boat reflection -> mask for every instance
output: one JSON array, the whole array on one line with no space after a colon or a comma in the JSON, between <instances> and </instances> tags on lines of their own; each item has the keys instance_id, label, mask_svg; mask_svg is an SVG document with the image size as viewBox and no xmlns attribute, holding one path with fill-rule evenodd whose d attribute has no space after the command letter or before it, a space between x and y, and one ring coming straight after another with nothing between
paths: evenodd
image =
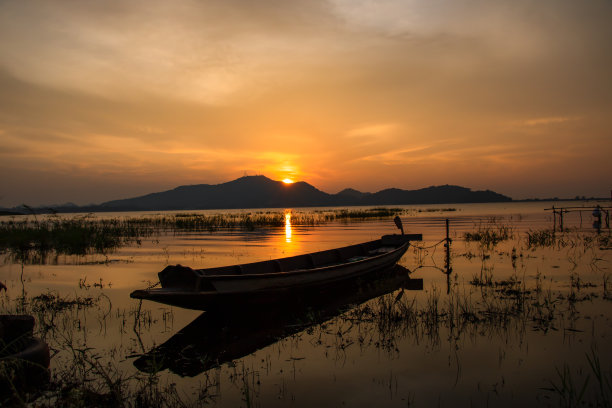
<instances>
[{"instance_id":1,"label":"boat reflection","mask_svg":"<svg viewBox=\"0 0 612 408\"><path fill-rule=\"evenodd\" d=\"M167 369L181 376L193 376L229 361L243 357L314 325L328 320L359 304L402 288L408 290L423 290L423 279L411 279L409 270L399 264L388 270L377 273L375 277L363 278L357 281L302 294L296 297L294 304L254 310L236 309L229 308L222 312L205 312L160 346L154 348L134 361L134 365L141 371L152 373Z\"/></svg>"}]
</instances>

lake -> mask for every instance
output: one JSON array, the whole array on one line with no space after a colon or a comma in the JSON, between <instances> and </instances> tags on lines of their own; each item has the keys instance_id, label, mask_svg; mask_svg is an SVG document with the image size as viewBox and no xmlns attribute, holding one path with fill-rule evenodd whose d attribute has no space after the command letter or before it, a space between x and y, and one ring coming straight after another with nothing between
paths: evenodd
<instances>
[{"instance_id":1,"label":"lake","mask_svg":"<svg viewBox=\"0 0 612 408\"><path fill-rule=\"evenodd\" d=\"M324 293L310 305L296 298L296 305L280 305L270 310L248 310L230 317L130 299L129 292L156 284L158 272L168 265L183 264L197 269L271 259L350 245L397 232L392 217L365 219L337 219L300 226L299 218L339 210L315 208L189 212L207 215L282 213L286 224L272 227L188 229L162 229L107 252L78 255L49 253L42 259L19 262L5 250L0 275L8 290L0 295L2 313L31 313L37 318L36 334L51 346L52 390L25 397L50 406L55 404L59 388L89 389L96 404L120 401L131 405L304 407L319 406L349 407L575 405L585 402L610 406L612 371L612 313L610 229L594 230L591 211L565 214L563 231L552 235L553 217L547 209L557 202L397 206L407 233L423 233L423 239L407 251L396 269L365 288L349 286L343 290ZM118 219L177 215L170 213L107 213L90 215L92 219ZM445 219L450 223L452 273L445 273ZM563 206L595 206L592 202L564 202ZM62 220L84 215L61 215Z\"/></svg>"}]
</instances>

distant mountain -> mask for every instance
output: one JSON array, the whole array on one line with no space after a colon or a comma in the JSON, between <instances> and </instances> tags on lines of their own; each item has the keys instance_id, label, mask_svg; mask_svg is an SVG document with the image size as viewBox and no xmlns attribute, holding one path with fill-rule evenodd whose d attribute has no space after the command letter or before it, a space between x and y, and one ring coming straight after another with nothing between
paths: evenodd
<instances>
[{"instance_id":1,"label":"distant mountain","mask_svg":"<svg viewBox=\"0 0 612 408\"><path fill-rule=\"evenodd\" d=\"M387 189L374 193L365 193L352 189L346 189L336 194L329 194L319 190L306 182L298 182L290 184L272 180L264 176L247 176L229 182L215 185L206 184L181 186L171 190L146 195L138 197L106 202L88 210L93 211L125 211L170 210L223 209L331 206L382 205L423 204L435 204L512 201L509 197L490 191L473 191L464 187L446 185L442 186L434 186L418 190Z\"/></svg>"},{"instance_id":2,"label":"distant mountain","mask_svg":"<svg viewBox=\"0 0 612 408\"><path fill-rule=\"evenodd\" d=\"M181 186L171 190L128 199L110 201L100 204L100 208L107 211L144 210L180 210L213 209L261 208L317 206L331 205L331 195L327 194L304 182L288 184L278 181L274 181L264 176L247 176L226 183L215 185L206 184Z\"/></svg>"},{"instance_id":3,"label":"distant mountain","mask_svg":"<svg viewBox=\"0 0 612 408\"><path fill-rule=\"evenodd\" d=\"M90 212L113 211L149 211L215 209L262 208L312 207L323 206L355 206L468 203L493 202L502 202L513 201L509 197L490 191L473 191L468 188L453 185L433 186L417 190L405 190L394 188L387 189L374 193L366 193L350 188L345 189L336 194L329 194L319 190L306 182L298 182L290 184L272 180L264 176L246 176L229 182L215 185L204 184L180 186L171 190L153 193L137 197L105 202L97 205L77 206L71 203L51 208L47 206L36 208L37 212ZM8 211L23 211L22 207L13 209L0 209Z\"/></svg>"}]
</instances>

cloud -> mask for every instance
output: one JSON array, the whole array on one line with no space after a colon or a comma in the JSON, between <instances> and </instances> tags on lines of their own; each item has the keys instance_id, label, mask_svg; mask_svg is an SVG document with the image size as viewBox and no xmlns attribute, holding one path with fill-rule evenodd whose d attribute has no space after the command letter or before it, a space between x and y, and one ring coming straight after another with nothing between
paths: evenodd
<instances>
[{"instance_id":1,"label":"cloud","mask_svg":"<svg viewBox=\"0 0 612 408\"><path fill-rule=\"evenodd\" d=\"M394 131L398 128L398 124L388 123L382 123L378 124L373 124L362 126L352 129L346 133L346 136L350 138L371 137L378 138L389 134Z\"/></svg>"},{"instance_id":2,"label":"cloud","mask_svg":"<svg viewBox=\"0 0 612 408\"><path fill-rule=\"evenodd\" d=\"M536 126L543 126L555 124L560 124L571 121L576 121L582 119L581 117L544 117L542 118L537 118L525 120L523 121L515 122L516 125L523 126L529 126L527 127Z\"/></svg>"},{"instance_id":3,"label":"cloud","mask_svg":"<svg viewBox=\"0 0 612 408\"><path fill-rule=\"evenodd\" d=\"M313 41L316 30L305 21L315 17L318 26L325 21L324 10L317 2L299 3L271 1L258 2L257 8L242 1L204 2L186 0L169 5L162 1L108 1L102 5L96 2L61 1L53 4L43 1L28 5L12 2L0 3L0 64L22 79L106 96L119 95L126 99L135 93L153 93L211 104L223 104L245 88L253 89L255 83L271 81L271 66L291 56L298 57L300 52L289 41L297 42L305 35L311 39L300 42L305 46Z\"/></svg>"},{"instance_id":4,"label":"cloud","mask_svg":"<svg viewBox=\"0 0 612 408\"><path fill-rule=\"evenodd\" d=\"M590 179L595 171L610 173L610 162L587 149L610 150L612 94L611 2L604 0L485 1L481 0L384 0L210 1L182 0L174 2L152 1L34 0L30 2L0 2L0 142L6 171L15 174L16 186L39 182L34 171L55 172L69 186L72 171L103 184L103 178L125 174L125 183L161 187L193 182L220 182L248 172L288 172L325 189L397 184L414 178L430 184L451 182L471 185L489 179L491 188L503 189L507 173L526 167L552 178L575 173ZM81 188L82 195L97 193L93 182ZM571 170L563 160L573 157Z\"/></svg>"}]
</instances>

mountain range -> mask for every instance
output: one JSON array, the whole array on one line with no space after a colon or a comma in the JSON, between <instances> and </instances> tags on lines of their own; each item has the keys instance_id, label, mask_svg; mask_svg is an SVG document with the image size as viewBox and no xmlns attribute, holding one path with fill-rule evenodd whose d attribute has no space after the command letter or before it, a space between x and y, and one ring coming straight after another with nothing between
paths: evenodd
<instances>
[{"instance_id":1,"label":"mountain range","mask_svg":"<svg viewBox=\"0 0 612 408\"><path fill-rule=\"evenodd\" d=\"M54 207L53 210L59 212L117 211L142 211L259 208L313 207L320 206L354 206L467 203L513 201L509 197L490 191L473 191L468 188L450 185L433 186L416 190L406 190L391 188L372 193L362 192L348 188L336 194L328 194L305 182L299 182L288 184L260 176L245 176L229 182L214 185L204 184L180 186L171 190L153 193L137 197L110 201L94 205L83 206L67 205Z\"/></svg>"}]
</instances>

